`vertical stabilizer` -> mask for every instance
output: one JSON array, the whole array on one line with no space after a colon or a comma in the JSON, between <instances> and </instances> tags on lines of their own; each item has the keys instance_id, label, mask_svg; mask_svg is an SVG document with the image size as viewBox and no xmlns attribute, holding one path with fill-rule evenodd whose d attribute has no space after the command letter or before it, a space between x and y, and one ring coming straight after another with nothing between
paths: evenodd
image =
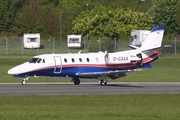
<instances>
[{"instance_id":1,"label":"vertical stabilizer","mask_svg":"<svg viewBox=\"0 0 180 120\"><path fill-rule=\"evenodd\" d=\"M161 47L163 37L164 33L164 31L165 27L163 26L154 26L148 36L143 44L139 49L142 51L144 51L154 49Z\"/></svg>"}]
</instances>

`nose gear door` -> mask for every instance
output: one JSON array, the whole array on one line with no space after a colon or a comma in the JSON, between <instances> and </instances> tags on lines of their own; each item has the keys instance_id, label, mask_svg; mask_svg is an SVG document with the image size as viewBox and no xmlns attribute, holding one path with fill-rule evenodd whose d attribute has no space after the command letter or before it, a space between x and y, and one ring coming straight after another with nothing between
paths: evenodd
<instances>
[{"instance_id":1,"label":"nose gear door","mask_svg":"<svg viewBox=\"0 0 180 120\"><path fill-rule=\"evenodd\" d=\"M62 70L62 62L60 57L58 56L54 56L54 60L55 64L54 71L55 74L60 74Z\"/></svg>"}]
</instances>

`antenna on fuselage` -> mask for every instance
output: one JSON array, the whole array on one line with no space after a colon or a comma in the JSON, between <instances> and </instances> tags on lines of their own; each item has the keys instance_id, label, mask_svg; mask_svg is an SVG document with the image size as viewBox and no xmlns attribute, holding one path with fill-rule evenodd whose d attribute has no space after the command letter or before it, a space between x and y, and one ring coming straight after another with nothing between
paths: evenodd
<instances>
[{"instance_id":1,"label":"antenna on fuselage","mask_svg":"<svg viewBox=\"0 0 180 120\"><path fill-rule=\"evenodd\" d=\"M79 55L81 53L81 49L78 53Z\"/></svg>"}]
</instances>

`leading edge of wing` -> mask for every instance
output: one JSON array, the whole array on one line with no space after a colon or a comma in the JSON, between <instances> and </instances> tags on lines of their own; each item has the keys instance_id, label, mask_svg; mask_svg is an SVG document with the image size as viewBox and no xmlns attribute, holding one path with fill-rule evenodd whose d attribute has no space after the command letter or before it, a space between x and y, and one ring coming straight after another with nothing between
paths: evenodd
<instances>
[{"instance_id":1,"label":"leading edge of wing","mask_svg":"<svg viewBox=\"0 0 180 120\"><path fill-rule=\"evenodd\" d=\"M141 69L131 69L127 70L119 70L111 71L97 72L90 72L80 73L76 73L76 76L83 77L90 76L94 76L98 77L102 75L108 75L112 74L110 75L114 74L118 74L122 73L131 72L141 71Z\"/></svg>"}]
</instances>

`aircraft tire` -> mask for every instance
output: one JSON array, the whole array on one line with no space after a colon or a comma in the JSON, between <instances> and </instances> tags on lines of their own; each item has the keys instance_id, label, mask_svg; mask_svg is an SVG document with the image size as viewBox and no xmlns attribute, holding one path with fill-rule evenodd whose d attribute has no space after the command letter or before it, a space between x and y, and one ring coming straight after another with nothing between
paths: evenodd
<instances>
[{"instance_id":1,"label":"aircraft tire","mask_svg":"<svg viewBox=\"0 0 180 120\"><path fill-rule=\"evenodd\" d=\"M74 85L79 85L80 83L80 82L79 78L75 78L73 79Z\"/></svg>"},{"instance_id":2,"label":"aircraft tire","mask_svg":"<svg viewBox=\"0 0 180 120\"><path fill-rule=\"evenodd\" d=\"M100 81L100 85L104 85L103 86L107 85L107 81L101 80Z\"/></svg>"},{"instance_id":3,"label":"aircraft tire","mask_svg":"<svg viewBox=\"0 0 180 120\"><path fill-rule=\"evenodd\" d=\"M24 80L22 80L21 84L24 85L26 85L28 83Z\"/></svg>"}]
</instances>

